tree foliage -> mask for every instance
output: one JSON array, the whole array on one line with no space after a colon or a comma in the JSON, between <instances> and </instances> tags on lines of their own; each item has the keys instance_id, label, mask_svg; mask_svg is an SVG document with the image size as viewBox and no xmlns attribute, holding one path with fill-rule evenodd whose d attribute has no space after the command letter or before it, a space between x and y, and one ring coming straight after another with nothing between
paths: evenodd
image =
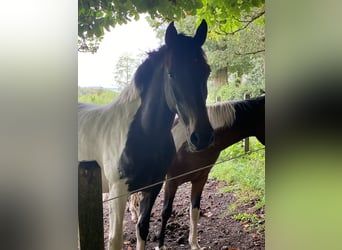
<instances>
[{"instance_id":1,"label":"tree foliage","mask_svg":"<svg viewBox=\"0 0 342 250\"><path fill-rule=\"evenodd\" d=\"M143 1L139 0L103 0L99 1L91 0L79 0L78 9L78 24L79 50L96 52L99 43L103 37L105 30L110 31L110 28L118 24L125 24L133 19L138 21L140 13L148 13L153 18L161 18L167 21L179 19L190 13L194 10L199 8L203 5L201 0L180 1L170 0L147 0Z\"/></svg>"},{"instance_id":2,"label":"tree foliage","mask_svg":"<svg viewBox=\"0 0 342 250\"><path fill-rule=\"evenodd\" d=\"M217 101L217 97L219 97L221 101L228 100L239 100L244 99L244 95L248 93L251 98L260 96L265 93L265 86L264 63L262 57L258 57L250 61L254 66L250 72L244 76L243 81L241 81L241 78L237 77L237 74L232 74L230 78L231 78L229 84L224 84L218 88L211 85L209 85L209 94L207 99L207 103L214 103Z\"/></svg>"},{"instance_id":3,"label":"tree foliage","mask_svg":"<svg viewBox=\"0 0 342 250\"><path fill-rule=\"evenodd\" d=\"M212 74L215 75L221 68L227 68L227 72L233 73L237 72L240 77L244 74L247 74L254 66L252 59L262 56L265 50L265 38L264 27L253 23L249 27L239 31L238 33L227 35L222 35L214 39L209 39L206 44L209 52L208 55L208 59L212 69Z\"/></svg>"},{"instance_id":4,"label":"tree foliage","mask_svg":"<svg viewBox=\"0 0 342 250\"><path fill-rule=\"evenodd\" d=\"M264 0L193 0L186 1L166 0L148 0L144 1L138 0L103 0L99 1L91 0L79 0L78 9L78 35L79 51L87 51L96 52L100 42L105 34L105 30L110 31L111 28L118 24L125 24L133 19L138 21L140 13L148 13L152 19L157 19L163 22L168 22L172 20L179 20L188 15L194 15L198 16L199 20L204 19L208 22L212 34L222 34L231 32L243 28L259 14L252 11L255 7L262 7L264 4ZM241 20L242 16L247 16L251 12L250 18Z\"/></svg>"},{"instance_id":5,"label":"tree foliage","mask_svg":"<svg viewBox=\"0 0 342 250\"><path fill-rule=\"evenodd\" d=\"M255 67L255 62L258 61L260 66L265 66L259 63L264 61L260 59L264 58L265 44L265 37L264 26L257 24L255 20L246 27L242 28L237 32L230 32L232 33L213 36L209 36L204 46L208 58L208 62L211 68L211 72L210 81L214 87L218 88L222 85L227 83L228 77L232 74L236 74L239 78L251 74L251 72ZM196 20L200 19L196 16L187 16L187 17L176 22L177 30L192 36L195 29ZM260 9L254 9L254 13L260 13L264 10ZM263 69L258 71L263 73ZM149 22L154 25L152 21ZM165 31L159 32L164 33Z\"/></svg>"},{"instance_id":6,"label":"tree foliage","mask_svg":"<svg viewBox=\"0 0 342 250\"><path fill-rule=\"evenodd\" d=\"M124 88L126 86L130 83L134 73L136 69L139 65L139 59L127 53L125 53L119 57L118 61L116 64L114 72L114 78L115 82L120 88Z\"/></svg>"},{"instance_id":7,"label":"tree foliage","mask_svg":"<svg viewBox=\"0 0 342 250\"><path fill-rule=\"evenodd\" d=\"M264 7L264 0L202 0L203 4L202 8L197 9L196 14L199 17L206 20L210 28L211 34L225 35L229 34L233 34L247 27L251 23L255 20L262 16L265 12Z\"/></svg>"}]
</instances>

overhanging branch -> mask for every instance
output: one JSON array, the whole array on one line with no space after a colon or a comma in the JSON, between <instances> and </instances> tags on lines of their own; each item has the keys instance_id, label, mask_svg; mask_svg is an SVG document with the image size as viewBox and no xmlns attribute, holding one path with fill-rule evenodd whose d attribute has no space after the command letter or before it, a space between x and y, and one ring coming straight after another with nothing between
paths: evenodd
<instances>
[{"instance_id":1,"label":"overhanging branch","mask_svg":"<svg viewBox=\"0 0 342 250\"><path fill-rule=\"evenodd\" d=\"M242 56L249 55L253 55L263 52L265 52L265 49L263 49L259 50L250 52L240 53L239 52L235 52L235 55Z\"/></svg>"},{"instance_id":2,"label":"overhanging branch","mask_svg":"<svg viewBox=\"0 0 342 250\"><path fill-rule=\"evenodd\" d=\"M262 11L258 13L254 16L249 19L250 20L238 20L239 22L244 23L246 23L243 26L231 32L220 31L216 31L214 32L220 35L234 35L239 32L245 29L252 23L257 19L264 15L265 14L265 10L263 9Z\"/></svg>"}]
</instances>

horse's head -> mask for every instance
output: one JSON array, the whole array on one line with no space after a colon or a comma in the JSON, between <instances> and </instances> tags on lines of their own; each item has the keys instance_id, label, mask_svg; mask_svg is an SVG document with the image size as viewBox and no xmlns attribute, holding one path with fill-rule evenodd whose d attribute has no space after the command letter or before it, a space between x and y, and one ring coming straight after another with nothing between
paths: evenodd
<instances>
[{"instance_id":1,"label":"horse's head","mask_svg":"<svg viewBox=\"0 0 342 250\"><path fill-rule=\"evenodd\" d=\"M204 53L201 47L205 43L207 32L207 25L204 19L198 28L194 37L189 37L182 34L178 34L173 22L167 28L165 36L165 42L167 47L166 60L164 71L166 80L164 89L167 103L169 109L177 114L186 127L187 140L191 150L195 151L203 149L209 146L213 141L213 130L208 118L205 102L207 97L207 82L210 72L210 68L206 61Z\"/></svg>"}]
</instances>

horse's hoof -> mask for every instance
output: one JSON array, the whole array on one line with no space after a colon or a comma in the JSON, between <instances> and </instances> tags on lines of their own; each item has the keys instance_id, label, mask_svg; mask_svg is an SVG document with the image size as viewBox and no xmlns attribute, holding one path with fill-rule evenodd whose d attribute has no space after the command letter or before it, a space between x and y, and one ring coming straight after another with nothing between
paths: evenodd
<instances>
[{"instance_id":1,"label":"horse's hoof","mask_svg":"<svg viewBox=\"0 0 342 250\"><path fill-rule=\"evenodd\" d=\"M139 219L134 217L134 219L132 216L131 220L132 220L134 224L137 224L138 220Z\"/></svg>"},{"instance_id":2,"label":"horse's hoof","mask_svg":"<svg viewBox=\"0 0 342 250\"><path fill-rule=\"evenodd\" d=\"M155 250L166 250L166 247L164 246L160 246L162 247L155 247Z\"/></svg>"},{"instance_id":3,"label":"horse's hoof","mask_svg":"<svg viewBox=\"0 0 342 250\"><path fill-rule=\"evenodd\" d=\"M207 250L207 248L206 247L202 247L198 246L196 247L192 247L191 250Z\"/></svg>"}]
</instances>

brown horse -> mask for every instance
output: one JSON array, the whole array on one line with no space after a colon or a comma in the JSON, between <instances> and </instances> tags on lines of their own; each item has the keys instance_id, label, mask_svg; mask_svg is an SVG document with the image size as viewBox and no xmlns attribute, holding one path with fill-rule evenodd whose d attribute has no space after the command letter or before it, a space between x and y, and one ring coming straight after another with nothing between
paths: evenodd
<instances>
[{"instance_id":1,"label":"brown horse","mask_svg":"<svg viewBox=\"0 0 342 250\"><path fill-rule=\"evenodd\" d=\"M197 152L191 152L186 141L184 125L176 120L172 132L175 142L177 153L172 165L167 174L167 178L171 178L215 163L221 151L244 138L251 136L255 136L261 143L265 145L265 95L254 99L239 101L229 101L216 104L207 107L209 118L215 132L215 138L214 145L204 150ZM191 193L190 224L189 243L192 249L200 249L197 238L197 224L199 217L201 195L209 174L211 167L200 171L174 179L165 181L164 206L162 216L162 224L159 236L159 249L165 249L164 242L166 224L171 215L173 202L178 186L186 182L191 181L192 185Z\"/></svg>"}]
</instances>

